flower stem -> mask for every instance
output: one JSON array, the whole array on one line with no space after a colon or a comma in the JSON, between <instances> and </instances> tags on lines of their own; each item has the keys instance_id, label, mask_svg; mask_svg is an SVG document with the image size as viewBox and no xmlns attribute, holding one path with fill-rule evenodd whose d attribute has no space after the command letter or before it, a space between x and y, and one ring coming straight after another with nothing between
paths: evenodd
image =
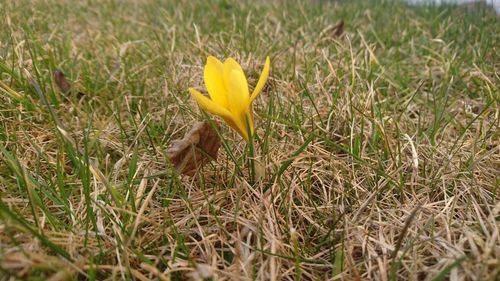
<instances>
[{"instance_id":1,"label":"flower stem","mask_svg":"<svg viewBox=\"0 0 500 281\"><path fill-rule=\"evenodd\" d=\"M245 118L247 131L249 137L247 145L248 149L248 158L247 156L248 164L250 169L249 174L249 179L250 183L252 186L254 185L256 180L255 158L254 139L248 118Z\"/></svg>"}]
</instances>

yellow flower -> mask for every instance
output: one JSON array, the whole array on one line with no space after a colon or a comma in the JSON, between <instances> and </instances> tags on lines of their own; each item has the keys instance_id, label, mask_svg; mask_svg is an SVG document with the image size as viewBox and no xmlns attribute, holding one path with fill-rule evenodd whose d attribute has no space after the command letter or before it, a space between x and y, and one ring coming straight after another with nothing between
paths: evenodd
<instances>
[{"instance_id":1,"label":"yellow flower","mask_svg":"<svg viewBox=\"0 0 500 281\"><path fill-rule=\"evenodd\" d=\"M223 63L213 56L208 56L204 71L204 80L210 99L194 89L189 88L190 93L202 109L213 114L221 117L248 142L249 140L248 129L252 135L254 131L252 103L260 93L264 86L268 77L270 66L270 59L267 57L262 73L251 95L249 93L248 83L245 75L240 65L234 59L229 58ZM247 122L249 127L247 130Z\"/></svg>"}]
</instances>

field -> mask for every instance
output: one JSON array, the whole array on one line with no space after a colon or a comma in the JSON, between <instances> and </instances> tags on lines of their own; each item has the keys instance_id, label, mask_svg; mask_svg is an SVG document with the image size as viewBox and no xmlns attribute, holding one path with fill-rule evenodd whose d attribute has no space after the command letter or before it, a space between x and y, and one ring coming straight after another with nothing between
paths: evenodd
<instances>
[{"instance_id":1,"label":"field","mask_svg":"<svg viewBox=\"0 0 500 281\"><path fill-rule=\"evenodd\" d=\"M410 6L400 1L187 1L138 1L0 0L0 280L385 280L500 280L500 129L500 17L482 5L446 6ZM254 141L247 143L219 118L203 111L187 91L191 87L206 93L202 70L210 54L222 60L231 57L240 63L247 76L251 91L256 84L268 55L271 62L269 79L254 104L255 126ZM217 159L198 169L193 176L179 174L166 152L175 140L183 137L196 122L207 120L222 141Z\"/></svg>"}]
</instances>

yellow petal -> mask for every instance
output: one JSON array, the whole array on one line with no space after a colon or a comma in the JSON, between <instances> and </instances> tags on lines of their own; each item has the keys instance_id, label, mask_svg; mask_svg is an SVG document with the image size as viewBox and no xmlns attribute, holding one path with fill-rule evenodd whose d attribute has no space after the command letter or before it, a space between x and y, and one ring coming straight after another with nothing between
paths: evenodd
<instances>
[{"instance_id":1,"label":"yellow petal","mask_svg":"<svg viewBox=\"0 0 500 281\"><path fill-rule=\"evenodd\" d=\"M200 106L200 107L208 112L221 117L225 120L225 122L239 134L248 142L249 139L245 124L242 121L240 117L236 118L236 116L231 114L228 110L216 104L205 96L196 90L191 88L189 88L190 93Z\"/></svg>"},{"instance_id":2,"label":"yellow petal","mask_svg":"<svg viewBox=\"0 0 500 281\"><path fill-rule=\"evenodd\" d=\"M238 121L242 119L235 120L235 118L224 118L224 119L231 128L232 128L241 136L248 142L249 140L248 133L245 126Z\"/></svg>"},{"instance_id":3,"label":"yellow petal","mask_svg":"<svg viewBox=\"0 0 500 281\"><path fill-rule=\"evenodd\" d=\"M237 115L241 113L248 105L249 95L248 84L245 76L242 71L236 70L238 69L233 69L229 75L228 88L228 108L233 115Z\"/></svg>"},{"instance_id":4,"label":"yellow petal","mask_svg":"<svg viewBox=\"0 0 500 281\"><path fill-rule=\"evenodd\" d=\"M230 74L231 76L232 71L235 70L242 73L244 76L244 73L240 65L234 59L230 58L227 58L223 65L223 72L224 82L228 91L228 94L230 94L229 87L229 83L231 79Z\"/></svg>"},{"instance_id":5,"label":"yellow petal","mask_svg":"<svg viewBox=\"0 0 500 281\"><path fill-rule=\"evenodd\" d=\"M251 129L251 133L253 134L254 130L254 123L253 112L253 108L251 104L250 105L250 106L248 110L248 113L246 113L248 117L249 124Z\"/></svg>"},{"instance_id":6,"label":"yellow petal","mask_svg":"<svg viewBox=\"0 0 500 281\"><path fill-rule=\"evenodd\" d=\"M201 108L212 114L220 116L224 118L232 118L231 113L226 109L217 104L203 95L198 91L194 89L190 88L189 89L189 90L192 96L197 102Z\"/></svg>"},{"instance_id":7,"label":"yellow petal","mask_svg":"<svg viewBox=\"0 0 500 281\"><path fill-rule=\"evenodd\" d=\"M254 90L250 98L250 103L252 103L255 98L259 95L263 88L267 80L269 74L270 66L270 61L269 57L266 57L266 61L262 72L257 84L254 89Z\"/></svg>"},{"instance_id":8,"label":"yellow petal","mask_svg":"<svg viewBox=\"0 0 500 281\"><path fill-rule=\"evenodd\" d=\"M227 90L224 83L223 74L223 64L216 58L212 56L209 56L206 64L204 70L204 79L207 90L211 99L217 104L223 107L227 107Z\"/></svg>"},{"instance_id":9,"label":"yellow petal","mask_svg":"<svg viewBox=\"0 0 500 281\"><path fill-rule=\"evenodd\" d=\"M242 117L245 127L245 132L248 132L248 130L246 127L248 121L248 125L250 129L250 133L253 134L254 132L253 112L253 110L251 107L243 112L243 116Z\"/></svg>"}]
</instances>

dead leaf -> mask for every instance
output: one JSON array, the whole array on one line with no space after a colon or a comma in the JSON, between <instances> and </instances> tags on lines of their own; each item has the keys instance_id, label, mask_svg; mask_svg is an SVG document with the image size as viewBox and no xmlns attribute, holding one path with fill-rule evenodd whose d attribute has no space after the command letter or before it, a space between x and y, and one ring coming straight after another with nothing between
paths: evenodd
<instances>
[{"instance_id":1,"label":"dead leaf","mask_svg":"<svg viewBox=\"0 0 500 281\"><path fill-rule=\"evenodd\" d=\"M338 38L339 37L344 33L344 22L342 19L338 24L333 27L331 31L331 36L334 37Z\"/></svg>"},{"instance_id":2,"label":"dead leaf","mask_svg":"<svg viewBox=\"0 0 500 281\"><path fill-rule=\"evenodd\" d=\"M194 124L191 130L185 135L183 139L172 141L171 147L167 151L167 155L170 159L179 173L192 176L206 164L212 160L216 160L221 143L220 139L215 130L214 130L207 121Z\"/></svg>"},{"instance_id":3,"label":"dead leaf","mask_svg":"<svg viewBox=\"0 0 500 281\"><path fill-rule=\"evenodd\" d=\"M71 84L66 78L65 74L59 69L58 69L53 73L53 77L56 84L62 93L69 95L71 92L71 88L72 88ZM85 96L85 93L81 92L82 91L77 91L76 94L77 98L80 99Z\"/></svg>"},{"instance_id":4,"label":"dead leaf","mask_svg":"<svg viewBox=\"0 0 500 281\"><path fill-rule=\"evenodd\" d=\"M64 74L61 70L57 69L53 74L53 77L55 82L63 94L68 94L71 88L71 85L67 80Z\"/></svg>"},{"instance_id":5,"label":"dead leaf","mask_svg":"<svg viewBox=\"0 0 500 281\"><path fill-rule=\"evenodd\" d=\"M342 19L341 21L336 24L337 25L331 26L331 25L327 27L320 33L319 37L322 38L338 38L342 36L344 32L344 22Z\"/></svg>"}]
</instances>

